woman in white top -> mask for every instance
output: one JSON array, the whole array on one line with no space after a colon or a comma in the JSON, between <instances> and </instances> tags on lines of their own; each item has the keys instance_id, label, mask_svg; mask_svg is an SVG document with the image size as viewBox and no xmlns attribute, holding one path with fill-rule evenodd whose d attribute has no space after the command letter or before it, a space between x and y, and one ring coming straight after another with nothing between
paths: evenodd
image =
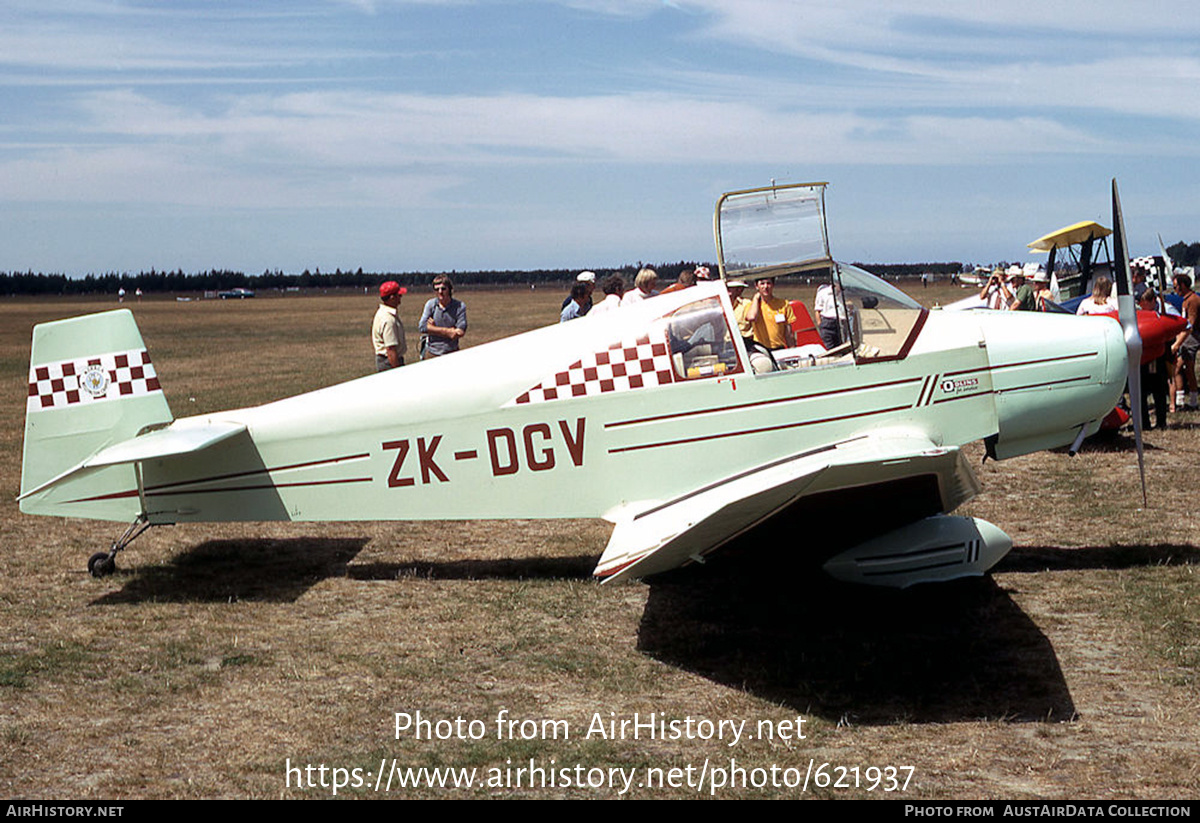
<instances>
[{"instance_id":1,"label":"woman in white top","mask_svg":"<svg viewBox=\"0 0 1200 823\"><path fill-rule=\"evenodd\" d=\"M1090 315L1105 314L1117 311L1118 307L1116 299L1112 295L1112 282L1107 276L1100 276L1095 281L1092 295L1081 302L1076 311L1077 315Z\"/></svg>"},{"instance_id":2,"label":"woman in white top","mask_svg":"<svg viewBox=\"0 0 1200 823\"><path fill-rule=\"evenodd\" d=\"M621 304L621 300L625 288L623 278L618 275L612 274L602 282L601 288L605 296L604 300L594 306L587 316L596 317L618 309Z\"/></svg>"},{"instance_id":3,"label":"woman in white top","mask_svg":"<svg viewBox=\"0 0 1200 823\"><path fill-rule=\"evenodd\" d=\"M625 292L621 299L621 307L628 307L658 294L656 287L658 279L657 273L652 268L643 268L638 273L635 280L635 288Z\"/></svg>"}]
</instances>

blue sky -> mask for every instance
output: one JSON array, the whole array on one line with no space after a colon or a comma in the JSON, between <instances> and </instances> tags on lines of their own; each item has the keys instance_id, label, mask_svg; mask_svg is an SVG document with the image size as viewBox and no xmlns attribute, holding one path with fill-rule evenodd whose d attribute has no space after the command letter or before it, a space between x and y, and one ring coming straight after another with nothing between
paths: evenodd
<instances>
[{"instance_id":1,"label":"blue sky","mask_svg":"<svg viewBox=\"0 0 1200 823\"><path fill-rule=\"evenodd\" d=\"M787 181L827 180L831 244L839 259L887 261L1026 259L1025 243L1052 229L1087 218L1108 223L1109 179L1119 178L1133 254L1152 253L1160 231L1167 242L1199 240L1200 18L1183 2L1065 2L911 0L337 0L146 2L123 0L4 0L0 19L0 271L86 272L226 268L245 271L355 268L382 271L618 265L626 262L712 258L712 206L721 191Z\"/></svg>"}]
</instances>

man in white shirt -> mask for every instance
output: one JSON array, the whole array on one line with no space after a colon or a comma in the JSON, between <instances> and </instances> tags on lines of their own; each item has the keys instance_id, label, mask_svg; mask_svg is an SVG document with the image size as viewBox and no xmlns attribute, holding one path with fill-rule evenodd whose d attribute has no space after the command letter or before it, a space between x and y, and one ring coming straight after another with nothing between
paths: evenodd
<instances>
[{"instance_id":1,"label":"man in white shirt","mask_svg":"<svg viewBox=\"0 0 1200 823\"><path fill-rule=\"evenodd\" d=\"M398 309L406 289L394 281L387 281L380 286L380 304L375 315L372 326L372 340L376 358L376 371L381 372L404 365L404 356L407 351L404 328L398 316Z\"/></svg>"},{"instance_id":2,"label":"man in white shirt","mask_svg":"<svg viewBox=\"0 0 1200 823\"><path fill-rule=\"evenodd\" d=\"M844 306L840 305L832 283L825 283L818 287L814 303L814 309L817 315L818 331L824 346L827 350L831 350L842 344L842 321L846 318Z\"/></svg>"}]
</instances>

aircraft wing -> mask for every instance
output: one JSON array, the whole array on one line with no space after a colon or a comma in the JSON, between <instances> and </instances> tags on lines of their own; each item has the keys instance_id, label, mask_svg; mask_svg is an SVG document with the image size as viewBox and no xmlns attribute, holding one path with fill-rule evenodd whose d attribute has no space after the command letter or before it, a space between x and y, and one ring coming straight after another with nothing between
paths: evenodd
<instances>
[{"instance_id":1,"label":"aircraft wing","mask_svg":"<svg viewBox=\"0 0 1200 823\"><path fill-rule=\"evenodd\" d=\"M863 488L866 501L871 486L894 480L932 474L937 480L941 511L949 511L977 494L978 483L958 448L939 448L921 433L899 432L878 432L772 461L664 502L628 505L608 518L617 524L594 573L609 582L629 577L641 577L673 569L701 557L776 514L806 495L845 489Z\"/></svg>"}]
</instances>

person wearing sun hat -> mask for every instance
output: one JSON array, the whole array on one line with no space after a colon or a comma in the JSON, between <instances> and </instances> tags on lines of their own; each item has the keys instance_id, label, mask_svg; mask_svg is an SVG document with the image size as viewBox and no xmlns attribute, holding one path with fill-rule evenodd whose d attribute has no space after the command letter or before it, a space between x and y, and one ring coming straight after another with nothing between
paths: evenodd
<instances>
[{"instance_id":1,"label":"person wearing sun hat","mask_svg":"<svg viewBox=\"0 0 1200 823\"><path fill-rule=\"evenodd\" d=\"M578 274L573 288L578 284L584 284L587 288L585 299L580 305L577 316L581 317L586 315L591 309L593 305L593 294L596 284L596 274L589 270ZM560 312L566 311L575 298L572 294L569 294L560 307Z\"/></svg>"},{"instance_id":2,"label":"person wearing sun hat","mask_svg":"<svg viewBox=\"0 0 1200 823\"><path fill-rule=\"evenodd\" d=\"M739 333L749 346L753 339L753 320L747 319L746 314L752 303L751 300L742 296L744 291L749 285L743 280L730 280L726 283Z\"/></svg>"}]
</instances>

